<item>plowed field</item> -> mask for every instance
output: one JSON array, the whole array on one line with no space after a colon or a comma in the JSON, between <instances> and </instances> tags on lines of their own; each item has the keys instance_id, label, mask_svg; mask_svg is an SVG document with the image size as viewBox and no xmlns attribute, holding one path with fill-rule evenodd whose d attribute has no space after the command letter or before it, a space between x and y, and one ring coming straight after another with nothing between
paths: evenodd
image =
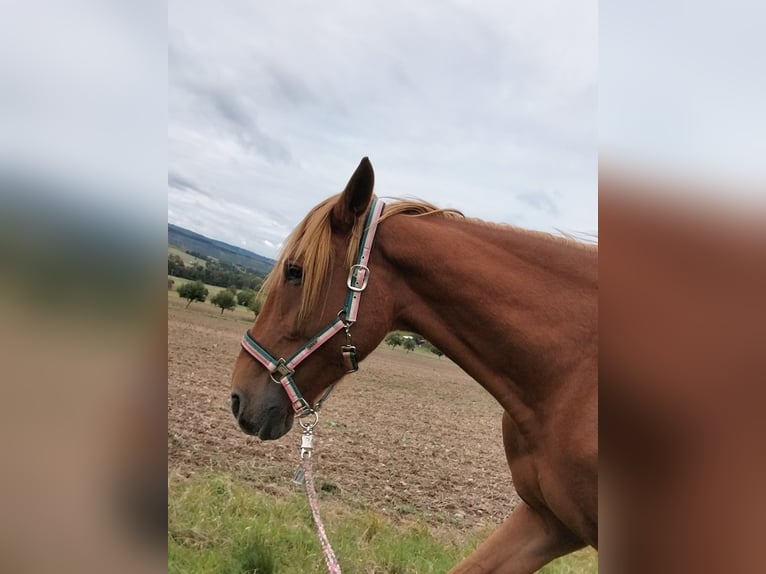
<instances>
[{"instance_id":1,"label":"plowed field","mask_svg":"<svg viewBox=\"0 0 766 574\"><path fill-rule=\"evenodd\" d=\"M322 497L337 497L349 505L370 508L393 517L413 515L431 524L470 529L501 521L512 509L517 501L503 453L500 429L501 409L491 396L446 357L382 346L362 363L359 372L344 379L323 408L315 445L315 471ZM251 325L252 314L241 309L223 315L209 303L195 303L185 310L185 302L174 293L168 293L168 471L188 475L210 469L227 471L258 488L275 494L296 489L290 480L298 463L300 436L297 426L278 441L264 442L240 432L229 408L229 380L242 333Z\"/></svg>"}]
</instances>

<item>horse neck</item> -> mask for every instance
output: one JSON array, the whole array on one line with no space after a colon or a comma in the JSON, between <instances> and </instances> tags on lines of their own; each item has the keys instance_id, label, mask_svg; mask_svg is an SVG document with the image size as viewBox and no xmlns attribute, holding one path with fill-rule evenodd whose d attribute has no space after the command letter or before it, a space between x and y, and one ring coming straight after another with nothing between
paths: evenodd
<instances>
[{"instance_id":1,"label":"horse neck","mask_svg":"<svg viewBox=\"0 0 766 574\"><path fill-rule=\"evenodd\" d=\"M436 216L417 217L395 216L381 225L378 239L382 255L396 290L393 328L417 332L428 339L488 390L508 411L520 402L527 406L550 395L552 388L585 371L591 371L594 384L597 352L597 250L573 242L515 228Z\"/></svg>"}]
</instances>

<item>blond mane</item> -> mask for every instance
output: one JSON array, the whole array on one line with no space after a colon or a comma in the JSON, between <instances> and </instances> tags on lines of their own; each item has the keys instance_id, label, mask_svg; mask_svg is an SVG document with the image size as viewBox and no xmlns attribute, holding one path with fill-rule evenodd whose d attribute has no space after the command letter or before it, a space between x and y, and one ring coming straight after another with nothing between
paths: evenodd
<instances>
[{"instance_id":1,"label":"blond mane","mask_svg":"<svg viewBox=\"0 0 766 574\"><path fill-rule=\"evenodd\" d=\"M277 286L283 275L287 263L300 262L303 269L302 296L297 321L302 324L313 310L318 306L329 271L333 262L331 222L331 211L342 195L338 194L323 201L304 218L287 238L274 268L264 282L258 297L266 297L271 289ZM434 216L464 219L463 214L456 210L439 208L427 202L413 199L394 199L386 198L386 205L380 220L381 223L390 217L398 215L406 215L411 217ZM469 221L485 226L502 229L514 229L522 233L586 250L597 250L599 246L579 241L569 233L561 237L545 232L521 229L511 225L488 222L470 217ZM354 263L369 207L364 214L356 219L352 229L345 257L345 266L349 267Z\"/></svg>"},{"instance_id":2,"label":"blond mane","mask_svg":"<svg viewBox=\"0 0 766 574\"><path fill-rule=\"evenodd\" d=\"M304 218L287 238L275 266L264 282L258 296L268 296L268 292L278 284L288 263L300 261L303 269L302 298L297 321L302 324L319 303L328 273L332 264L331 211L341 196L338 194L323 201ZM395 215L407 215L413 217L432 215L462 218L462 214L458 211L450 209L442 209L423 201L402 199L387 202L380 223ZM345 259L345 266L349 267L354 263L369 207L364 214L356 219L352 229Z\"/></svg>"}]
</instances>

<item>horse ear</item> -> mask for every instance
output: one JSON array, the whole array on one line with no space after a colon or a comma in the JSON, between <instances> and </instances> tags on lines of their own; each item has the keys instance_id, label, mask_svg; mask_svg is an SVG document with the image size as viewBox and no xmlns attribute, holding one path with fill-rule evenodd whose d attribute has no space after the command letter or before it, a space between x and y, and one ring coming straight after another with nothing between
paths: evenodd
<instances>
[{"instance_id":1,"label":"horse ear","mask_svg":"<svg viewBox=\"0 0 766 574\"><path fill-rule=\"evenodd\" d=\"M335 231L345 233L351 229L357 217L364 213L370 203L374 185L374 173L372 165L368 158L364 157L350 179L340 198L333 208L331 214L331 221L332 227Z\"/></svg>"}]
</instances>

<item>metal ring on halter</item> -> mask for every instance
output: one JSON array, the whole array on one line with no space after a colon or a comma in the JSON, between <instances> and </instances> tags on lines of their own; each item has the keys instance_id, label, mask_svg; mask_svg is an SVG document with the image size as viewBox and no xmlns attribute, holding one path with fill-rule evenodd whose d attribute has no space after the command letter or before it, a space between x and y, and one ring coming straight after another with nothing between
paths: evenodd
<instances>
[{"instance_id":1,"label":"metal ring on halter","mask_svg":"<svg viewBox=\"0 0 766 574\"><path fill-rule=\"evenodd\" d=\"M303 429L308 431L314 428L318 422L319 417L319 413L312 409L308 414L302 417L298 418L298 422ZM304 423L303 419L311 416L315 417L313 421L314 422Z\"/></svg>"},{"instance_id":2,"label":"metal ring on halter","mask_svg":"<svg viewBox=\"0 0 766 574\"><path fill-rule=\"evenodd\" d=\"M338 320L342 322L344 326L347 330L347 333L349 327L355 323L353 322L348 320L346 315L347 315L346 309L344 308L339 311L337 315Z\"/></svg>"}]
</instances>

